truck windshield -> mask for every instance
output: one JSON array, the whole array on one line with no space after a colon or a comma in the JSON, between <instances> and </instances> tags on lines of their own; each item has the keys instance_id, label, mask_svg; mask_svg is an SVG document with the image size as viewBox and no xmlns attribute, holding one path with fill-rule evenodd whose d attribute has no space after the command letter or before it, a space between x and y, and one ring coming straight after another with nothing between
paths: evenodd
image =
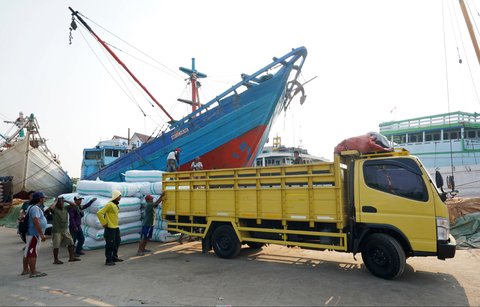
<instances>
[{"instance_id":1,"label":"truck windshield","mask_svg":"<svg viewBox=\"0 0 480 307\"><path fill-rule=\"evenodd\" d=\"M364 164L364 175L365 183L370 187L377 190L402 197L424 202L428 200L428 192L417 164L412 159L383 159L385 160L371 161L366 161Z\"/></svg>"}]
</instances>

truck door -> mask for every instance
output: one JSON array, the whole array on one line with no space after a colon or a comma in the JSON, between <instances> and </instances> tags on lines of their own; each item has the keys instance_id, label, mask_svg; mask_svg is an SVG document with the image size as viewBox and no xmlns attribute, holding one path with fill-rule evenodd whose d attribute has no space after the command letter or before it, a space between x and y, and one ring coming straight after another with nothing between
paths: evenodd
<instances>
[{"instance_id":1,"label":"truck door","mask_svg":"<svg viewBox=\"0 0 480 307\"><path fill-rule=\"evenodd\" d=\"M362 223L393 226L402 232L409 241L413 251L436 252L436 224L434 203L430 186L426 184L427 180L416 161L410 158L391 158L387 159L380 159L359 161L357 176L357 200L356 204L357 220Z\"/></svg>"}]
</instances>

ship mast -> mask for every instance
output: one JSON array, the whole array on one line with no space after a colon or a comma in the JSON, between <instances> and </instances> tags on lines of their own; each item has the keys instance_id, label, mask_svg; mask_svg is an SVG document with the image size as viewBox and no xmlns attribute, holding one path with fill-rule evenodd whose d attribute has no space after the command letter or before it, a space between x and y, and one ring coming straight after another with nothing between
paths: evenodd
<instances>
[{"instance_id":1,"label":"ship mast","mask_svg":"<svg viewBox=\"0 0 480 307\"><path fill-rule=\"evenodd\" d=\"M163 107L147 89L136 77L128 68L109 47L90 27L83 19L80 15L78 11L74 11L70 6L69 8L72 13L72 16L76 17L81 24L92 34L95 38L110 54L124 69L133 79L145 92L161 109L170 119L172 123L176 121L173 118ZM71 27L76 30L76 25ZM71 22L74 23L74 21Z\"/></svg>"},{"instance_id":2,"label":"ship mast","mask_svg":"<svg viewBox=\"0 0 480 307\"><path fill-rule=\"evenodd\" d=\"M470 36L471 40L476 53L477 59L480 65L480 51L472 25L464 0L459 0L459 3L465 20Z\"/></svg>"},{"instance_id":3,"label":"ship mast","mask_svg":"<svg viewBox=\"0 0 480 307\"><path fill-rule=\"evenodd\" d=\"M200 82L196 80L199 78L205 78L208 76L207 75L197 71L195 68L195 58L192 58L192 68L190 69L182 67L179 67L179 70L189 75L189 79L191 84L192 90L192 100L190 101L182 99L177 100L192 105L192 112L196 111L196 109L200 107L200 101L199 96L198 89L200 86Z\"/></svg>"}]
</instances>

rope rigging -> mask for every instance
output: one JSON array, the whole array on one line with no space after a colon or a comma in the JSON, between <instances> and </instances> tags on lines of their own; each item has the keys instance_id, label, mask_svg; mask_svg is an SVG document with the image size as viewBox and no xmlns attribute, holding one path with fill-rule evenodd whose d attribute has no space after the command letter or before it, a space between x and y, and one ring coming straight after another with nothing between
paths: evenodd
<instances>
[{"instance_id":1,"label":"rope rigging","mask_svg":"<svg viewBox=\"0 0 480 307\"><path fill-rule=\"evenodd\" d=\"M445 67L446 88L447 94L447 101L448 113L450 113L450 91L449 86L448 69L447 54L446 39L445 20L444 7L444 3L442 0L442 10L443 32L444 53ZM454 177L453 152L452 138L449 138L450 152L450 158L451 174L452 178ZM449 115L448 117L448 124L450 131L451 129L451 120ZM436 142L435 145L436 147Z\"/></svg>"},{"instance_id":2,"label":"rope rigging","mask_svg":"<svg viewBox=\"0 0 480 307\"><path fill-rule=\"evenodd\" d=\"M140 109L142 113L144 113L140 106L139 105L134 98L135 97L130 96L127 92L119 83L114 77L106 66L94 50L84 35L82 31L79 31L86 43L89 48L95 56L105 70L110 76L112 79L117 85L124 93L130 100L132 102Z\"/></svg>"},{"instance_id":3,"label":"rope rigging","mask_svg":"<svg viewBox=\"0 0 480 307\"><path fill-rule=\"evenodd\" d=\"M176 71L170 68L164 64L160 62L153 57L144 52L115 34L102 26L93 20L84 15L79 12L78 13L78 14L86 19L87 19L97 26L123 42L132 48L136 50L150 59L155 62L162 66L166 69L175 77L183 81L183 77ZM162 71L168 74L170 74L169 73L162 70L160 71Z\"/></svg>"}]
</instances>

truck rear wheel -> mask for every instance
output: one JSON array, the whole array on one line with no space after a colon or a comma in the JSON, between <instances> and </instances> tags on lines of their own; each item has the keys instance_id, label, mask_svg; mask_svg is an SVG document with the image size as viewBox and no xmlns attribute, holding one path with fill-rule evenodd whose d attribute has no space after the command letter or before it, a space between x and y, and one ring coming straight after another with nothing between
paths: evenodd
<instances>
[{"instance_id":1,"label":"truck rear wheel","mask_svg":"<svg viewBox=\"0 0 480 307\"><path fill-rule=\"evenodd\" d=\"M365 265L372 274L383 279L393 279L399 277L404 271L406 263L406 258L404 250L398 242L390 236L382 233L376 233L369 236L362 249L362 257Z\"/></svg>"},{"instance_id":2,"label":"truck rear wheel","mask_svg":"<svg viewBox=\"0 0 480 307\"><path fill-rule=\"evenodd\" d=\"M232 226L228 225L221 225L214 230L212 237L212 245L216 255L221 258L233 258L237 256L240 251L241 247L240 241L239 241L237 236Z\"/></svg>"}]
</instances>

